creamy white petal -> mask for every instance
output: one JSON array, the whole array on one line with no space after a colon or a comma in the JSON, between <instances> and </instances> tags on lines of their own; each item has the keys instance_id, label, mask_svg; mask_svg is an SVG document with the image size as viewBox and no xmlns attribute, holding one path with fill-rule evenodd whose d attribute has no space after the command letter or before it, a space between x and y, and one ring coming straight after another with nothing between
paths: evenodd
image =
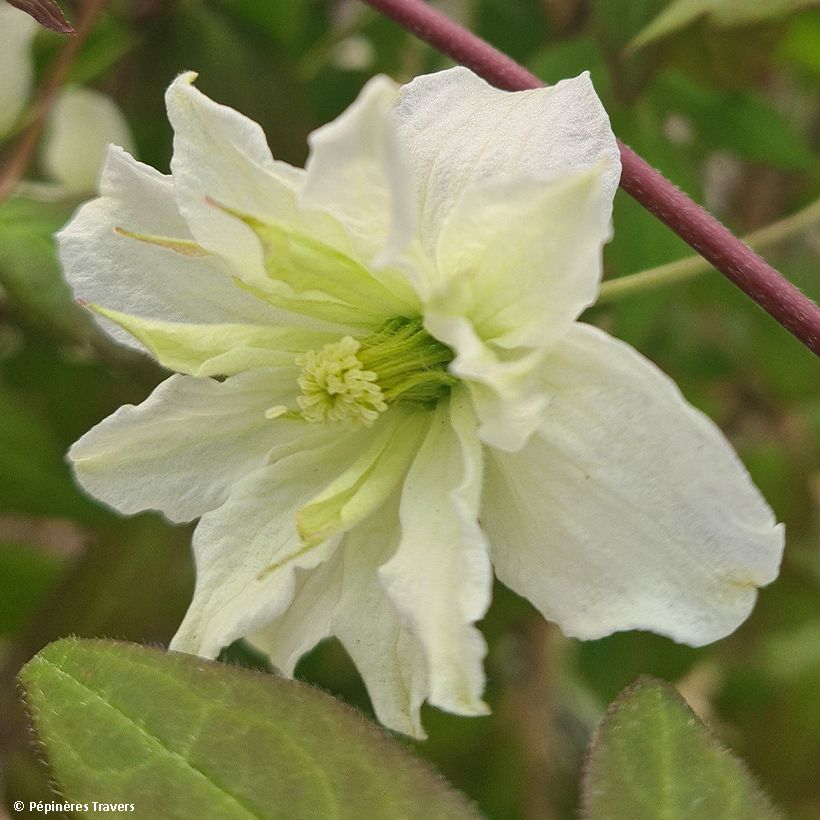
<instances>
[{"instance_id":1,"label":"creamy white petal","mask_svg":"<svg viewBox=\"0 0 820 820\"><path fill-rule=\"evenodd\" d=\"M68 86L61 91L50 112L42 146L41 161L44 170L51 178L60 183L69 191L88 192L96 190L101 170L107 155L109 143L116 145L130 153L134 152L133 140L126 120L121 110L111 98L92 89Z\"/></svg>"},{"instance_id":2,"label":"creamy white petal","mask_svg":"<svg viewBox=\"0 0 820 820\"><path fill-rule=\"evenodd\" d=\"M234 274L284 309L340 324L355 324L395 315L401 304L387 288L378 282L357 260L346 233L332 212L299 208L297 197L303 181L303 172L272 159L260 126L232 109L212 101L193 86L194 74L180 75L166 94L169 118L175 131L172 171L181 210L199 244L226 260Z\"/></svg>"},{"instance_id":3,"label":"creamy white petal","mask_svg":"<svg viewBox=\"0 0 820 820\"><path fill-rule=\"evenodd\" d=\"M402 152L411 160L416 191L420 234L430 256L435 258L439 236L449 216L469 201L475 183L514 177L538 178L552 171L562 172L600 163L605 165L603 189L605 199L611 202L620 174L619 151L606 114L586 74L549 87L518 92L496 90L465 67L420 77L403 87L394 115Z\"/></svg>"},{"instance_id":4,"label":"creamy white petal","mask_svg":"<svg viewBox=\"0 0 820 820\"><path fill-rule=\"evenodd\" d=\"M401 536L397 551L379 572L387 594L399 613L404 628L419 639L427 664L431 704L456 713L472 715L485 714L488 710L481 698L484 688L483 660L487 645L474 623L483 617L490 603L492 575L487 546L477 520L482 478L482 448L476 433L476 423L466 390L455 390L449 400L439 401L428 434L405 480L400 506Z\"/></svg>"},{"instance_id":5,"label":"creamy white petal","mask_svg":"<svg viewBox=\"0 0 820 820\"><path fill-rule=\"evenodd\" d=\"M388 412L372 430L369 440L358 457L319 494L300 509L297 518L297 526L304 543L321 541L337 533L349 530L385 501L404 477L432 420L431 414L425 410L396 407Z\"/></svg>"},{"instance_id":6,"label":"creamy white petal","mask_svg":"<svg viewBox=\"0 0 820 820\"><path fill-rule=\"evenodd\" d=\"M527 598L569 635L589 640L625 629L648 629L695 646L727 636L747 617L755 602L757 588L776 578L783 547L783 531L718 427L684 400L673 382L629 346L588 325L577 324L553 350L543 367L544 380L552 394L539 431L518 454L495 453L489 460L482 522L490 540L496 573L503 582Z\"/></svg>"},{"instance_id":7,"label":"creamy white petal","mask_svg":"<svg viewBox=\"0 0 820 820\"><path fill-rule=\"evenodd\" d=\"M203 323L246 322L262 324L280 323L282 314L237 286L221 261L212 257L187 255L152 242L142 241L117 231L127 230L148 236L169 237L193 243L193 238L178 211L171 179L136 161L121 149L112 146L102 176L100 197L82 206L73 219L58 235L62 263L68 280L78 298L129 314L168 321ZM106 329L121 342L135 344L132 336L112 323L106 322Z\"/></svg>"},{"instance_id":8,"label":"creamy white petal","mask_svg":"<svg viewBox=\"0 0 820 820\"><path fill-rule=\"evenodd\" d=\"M299 659L319 642L330 635L333 614L340 596L343 576L343 552L338 548L328 559L313 569L297 569L295 573L295 591L292 601L285 611L273 622L247 639L251 644L269 656L272 663L282 674L292 678Z\"/></svg>"},{"instance_id":9,"label":"creamy white petal","mask_svg":"<svg viewBox=\"0 0 820 820\"><path fill-rule=\"evenodd\" d=\"M596 297L602 272L602 247L609 238L612 198L606 176L607 166L600 163L578 169L488 180L472 186L470 196L455 209L440 232L437 251L437 268L445 283L435 304L438 311L468 318L480 338L502 348L544 347L554 342Z\"/></svg>"},{"instance_id":10,"label":"creamy white petal","mask_svg":"<svg viewBox=\"0 0 820 820\"><path fill-rule=\"evenodd\" d=\"M441 312L437 304L425 312L425 326L432 335L449 346L457 354L448 369L451 374L463 380L470 392L480 424L479 435L482 441L496 448L513 451L519 449L538 426L541 412L547 401L547 396L540 383L539 366L547 350L531 349L506 350L481 340L468 318L444 311L447 304L457 304L459 297L456 293L452 300L441 300Z\"/></svg>"},{"instance_id":11,"label":"creamy white petal","mask_svg":"<svg viewBox=\"0 0 820 820\"><path fill-rule=\"evenodd\" d=\"M95 305L88 305L94 311L130 333L166 368L198 377L231 375L253 369L293 365L296 354L321 347L339 338L335 333L299 327L275 327L257 324L202 324L169 322L132 316Z\"/></svg>"},{"instance_id":12,"label":"creamy white petal","mask_svg":"<svg viewBox=\"0 0 820 820\"><path fill-rule=\"evenodd\" d=\"M217 204L257 218L288 222L294 215L295 191L301 184L302 172L273 159L261 128L257 123L228 107L215 103L192 86L197 74L191 72L181 75L172 83L166 94L168 116L174 130L174 150L171 167L181 210L199 244L229 261L232 270L251 281L264 282L265 278L261 246L254 232L242 221L224 211Z\"/></svg>"},{"instance_id":13,"label":"creamy white petal","mask_svg":"<svg viewBox=\"0 0 820 820\"><path fill-rule=\"evenodd\" d=\"M68 453L78 480L89 493L127 515L147 509L160 510L173 521L188 521L224 503L234 483L265 464L268 451L276 444L294 437L307 425L297 421L265 418L265 412L270 406L295 402L297 367L252 371L220 381L175 375L164 382L140 406L124 405L77 441Z\"/></svg>"},{"instance_id":14,"label":"creamy white petal","mask_svg":"<svg viewBox=\"0 0 820 820\"><path fill-rule=\"evenodd\" d=\"M289 606L296 592L295 569L314 569L332 555L339 537L308 548L300 540L296 526L296 512L327 484L329 466L345 465L354 459L366 440L368 431L340 435L338 430L329 428L305 441L302 448L283 456L268 466L249 475L234 484L228 500L220 507L203 515L194 535L194 549L197 571L197 581L192 603L170 648L211 657L238 638L257 633L273 623Z\"/></svg>"},{"instance_id":15,"label":"creamy white petal","mask_svg":"<svg viewBox=\"0 0 820 820\"><path fill-rule=\"evenodd\" d=\"M0 0L0 137L4 135L15 123L20 115L30 94L34 70L33 60L30 50L31 42L39 28L38 24L26 13Z\"/></svg>"},{"instance_id":16,"label":"creamy white petal","mask_svg":"<svg viewBox=\"0 0 820 820\"><path fill-rule=\"evenodd\" d=\"M398 494L348 534L343 543L342 588L333 614L331 628L349 654L363 678L378 719L389 728L420 739L426 737L420 719L420 707L429 693L426 657L416 636L407 630L379 580L378 568L390 558L400 541Z\"/></svg>"}]
</instances>

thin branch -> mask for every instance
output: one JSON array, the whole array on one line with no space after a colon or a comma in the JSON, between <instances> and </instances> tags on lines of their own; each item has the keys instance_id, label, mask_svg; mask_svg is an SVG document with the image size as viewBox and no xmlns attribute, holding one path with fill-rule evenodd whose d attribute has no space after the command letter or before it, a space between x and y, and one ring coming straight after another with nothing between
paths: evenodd
<instances>
[{"instance_id":1,"label":"thin branch","mask_svg":"<svg viewBox=\"0 0 820 820\"><path fill-rule=\"evenodd\" d=\"M670 228L816 354L820 356L820 308L709 214L627 146L619 142L622 165L621 187L631 196ZM508 90L521 90L544 86L542 81L510 58L420 0L363 0L442 52L470 68L497 87Z\"/></svg>"},{"instance_id":2,"label":"thin branch","mask_svg":"<svg viewBox=\"0 0 820 820\"><path fill-rule=\"evenodd\" d=\"M715 268L702 256L694 255L635 273L609 280L602 283L596 304L600 304L665 285L686 281ZM753 249L758 250L777 244L799 233L820 221L820 199L798 212L750 233L743 237L743 241Z\"/></svg>"},{"instance_id":3,"label":"thin branch","mask_svg":"<svg viewBox=\"0 0 820 820\"><path fill-rule=\"evenodd\" d=\"M67 80L71 68L80 48L90 32L97 17L107 0L85 0L79 11L76 33L67 40L55 60L40 90L31 115L30 121L18 142L8 162L0 171L0 204L11 196L33 160L45 126L46 118L60 90Z\"/></svg>"}]
</instances>

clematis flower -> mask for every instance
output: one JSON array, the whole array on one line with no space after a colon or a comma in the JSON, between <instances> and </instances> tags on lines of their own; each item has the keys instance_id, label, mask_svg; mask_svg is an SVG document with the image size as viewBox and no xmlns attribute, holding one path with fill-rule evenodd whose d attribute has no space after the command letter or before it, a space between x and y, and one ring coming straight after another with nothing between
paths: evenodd
<instances>
[{"instance_id":1,"label":"clematis flower","mask_svg":"<svg viewBox=\"0 0 820 820\"><path fill-rule=\"evenodd\" d=\"M783 531L719 429L685 401L673 383L637 351L576 318L596 297L620 167L610 123L586 75L543 89L514 93L493 89L466 69L456 68L398 86L384 76L371 80L345 114L313 134L305 170L273 160L260 126L198 92L189 73L173 82L166 99L175 137L170 177L111 149L99 198L85 205L58 238L72 287L118 340L140 345L174 374L141 405L123 407L80 439L69 452L78 480L90 493L125 514L155 508L175 522L201 517L194 536L197 579L194 598L171 648L210 657L240 637L263 649L286 675L319 640L335 634L362 673L380 721L402 732L423 737L418 711L424 701L462 715L482 714L486 644L476 626L490 604L493 573L571 636L591 640L619 630L647 629L696 646L732 633L752 609L758 587L775 579L783 546Z\"/></svg>"}]
</instances>

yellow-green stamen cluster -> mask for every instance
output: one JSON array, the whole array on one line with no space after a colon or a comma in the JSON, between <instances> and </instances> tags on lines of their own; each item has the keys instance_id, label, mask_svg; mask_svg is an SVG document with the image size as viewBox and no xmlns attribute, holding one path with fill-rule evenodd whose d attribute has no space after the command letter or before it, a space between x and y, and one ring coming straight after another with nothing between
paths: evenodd
<instances>
[{"instance_id":1,"label":"yellow-green stamen cluster","mask_svg":"<svg viewBox=\"0 0 820 820\"><path fill-rule=\"evenodd\" d=\"M376 382L376 373L365 369L357 356L361 346L360 342L347 335L338 342L327 344L318 351L309 351L296 357L296 364L303 369L297 381L303 393L297 399L304 419L313 422L335 422L352 419L368 425L373 423L387 407L381 388Z\"/></svg>"},{"instance_id":2,"label":"yellow-green stamen cluster","mask_svg":"<svg viewBox=\"0 0 820 820\"><path fill-rule=\"evenodd\" d=\"M397 317L386 322L370 336L358 339L347 336L318 350L298 355L296 362L302 369L298 382L302 395L297 398L302 417L311 422L329 422L352 421L369 426L393 403L432 406L447 393L457 380L446 371L453 358L452 350L428 334L420 318L412 319Z\"/></svg>"}]
</instances>

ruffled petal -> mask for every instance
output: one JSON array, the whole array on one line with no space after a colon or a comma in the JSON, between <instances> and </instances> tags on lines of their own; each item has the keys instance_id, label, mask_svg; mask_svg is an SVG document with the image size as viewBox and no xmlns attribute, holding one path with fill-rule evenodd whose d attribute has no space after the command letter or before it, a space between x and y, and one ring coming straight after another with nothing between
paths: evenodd
<instances>
[{"instance_id":1,"label":"ruffled petal","mask_svg":"<svg viewBox=\"0 0 820 820\"><path fill-rule=\"evenodd\" d=\"M489 460L482 521L489 538L496 572L501 581L530 600L569 635L589 640L626 629L648 629L692 645L703 645L729 634L748 616L755 602L757 588L776 578L783 547L783 531L724 436L710 420L686 403L673 382L630 347L587 325L576 324L544 363L543 378L552 395L538 432L518 454L495 453Z\"/></svg>"},{"instance_id":2,"label":"ruffled petal","mask_svg":"<svg viewBox=\"0 0 820 820\"><path fill-rule=\"evenodd\" d=\"M224 259L237 277L280 308L330 322L357 326L394 315L402 304L357 261L346 233L333 214L326 211L301 209L296 199L304 180L304 172L273 160L259 125L228 107L213 102L192 85L195 74L182 74L169 88L166 97L169 118L175 131L172 172L181 210L199 244Z\"/></svg>"},{"instance_id":3,"label":"ruffled petal","mask_svg":"<svg viewBox=\"0 0 820 820\"><path fill-rule=\"evenodd\" d=\"M596 299L602 272L602 247L609 238L612 201L606 176L607 166L602 163L557 174L495 179L472 186L470 198L459 204L440 232L437 253L437 268L445 283L427 309L469 319L481 339L499 348L544 348L562 336L580 313Z\"/></svg>"},{"instance_id":4,"label":"ruffled petal","mask_svg":"<svg viewBox=\"0 0 820 820\"><path fill-rule=\"evenodd\" d=\"M269 655L273 664L284 674L292 676L299 658L325 637L336 635L354 662L365 683L378 719L391 729L422 739L425 735L420 719L420 708L428 693L426 663L420 644L414 636L403 629L396 611L378 580L378 568L394 552L399 540L398 492L393 497L347 534L341 546L324 562L312 570L297 570L295 592L292 603L274 622L248 638L252 644Z\"/></svg>"},{"instance_id":5,"label":"ruffled petal","mask_svg":"<svg viewBox=\"0 0 820 820\"><path fill-rule=\"evenodd\" d=\"M620 175L619 151L607 117L586 73L550 87L518 92L502 91L491 86L467 69L461 67L417 78L403 88L394 114L401 152L410 159L416 192L418 230L430 258L436 258L439 238L448 221L461 207L468 206L477 184L508 179L538 179L549 173L566 173L589 165L603 165L601 190L604 201L611 203Z\"/></svg>"},{"instance_id":6,"label":"ruffled petal","mask_svg":"<svg viewBox=\"0 0 820 820\"><path fill-rule=\"evenodd\" d=\"M309 136L310 154L307 164L305 184L300 193L300 201L305 208L326 210L334 214L345 227L357 254L410 307L417 306L416 296L403 277L390 270L380 270L372 263L382 255L391 232L402 231L402 246L417 236L417 219L408 159L401 154L391 113L399 94L399 86L386 76L377 76L366 84L353 104L334 121L316 130Z\"/></svg>"},{"instance_id":7,"label":"ruffled petal","mask_svg":"<svg viewBox=\"0 0 820 820\"><path fill-rule=\"evenodd\" d=\"M92 310L119 326L137 339L165 368L198 377L231 375L253 369L293 365L296 354L321 347L338 339L337 334L308 328L280 327L246 324L209 324L177 323L137 317L110 310L97 305L88 305Z\"/></svg>"},{"instance_id":8,"label":"ruffled petal","mask_svg":"<svg viewBox=\"0 0 820 820\"><path fill-rule=\"evenodd\" d=\"M317 494L327 482L328 470L338 466L342 469L354 459L369 437L369 430L342 435L334 428L318 432L307 430L311 438L294 441L289 453L279 453L270 465L250 474L233 485L231 495L223 505L203 516L195 532L193 544L197 570L197 581L192 603L171 645L172 649L213 657L236 639L261 632L285 612L296 594L296 569L312 570L331 557L339 541L338 537L306 548L296 530L297 511ZM305 429L313 426L294 422Z\"/></svg>"},{"instance_id":9,"label":"ruffled petal","mask_svg":"<svg viewBox=\"0 0 820 820\"><path fill-rule=\"evenodd\" d=\"M320 493L299 510L296 524L304 544L318 543L336 534L349 530L384 503L404 477L432 420L429 411L396 407L389 412L373 430L369 442L355 461Z\"/></svg>"},{"instance_id":10,"label":"ruffled petal","mask_svg":"<svg viewBox=\"0 0 820 820\"><path fill-rule=\"evenodd\" d=\"M276 620L248 638L249 643L269 656L272 664L284 675L292 677L299 659L323 639L330 636L332 619L341 592L343 556L341 549L337 549L328 559L312 570L296 569L295 574L294 594L290 605Z\"/></svg>"},{"instance_id":11,"label":"ruffled petal","mask_svg":"<svg viewBox=\"0 0 820 820\"><path fill-rule=\"evenodd\" d=\"M425 737L420 717L420 707L429 693L427 661L419 640L403 623L379 580L378 570L396 550L400 539L398 495L345 536L341 569L343 584L332 618L332 630L344 646L363 678L378 720L389 728L420 739Z\"/></svg>"},{"instance_id":12,"label":"ruffled petal","mask_svg":"<svg viewBox=\"0 0 820 820\"><path fill-rule=\"evenodd\" d=\"M188 521L224 503L234 483L265 464L266 453L283 439L293 438L305 424L295 421L265 418L265 411L273 405L293 403L298 369L292 368L252 371L220 381L175 375L161 384L143 404L123 406L77 441L68 453L79 483L92 495L127 515L149 509L161 510L172 521Z\"/></svg>"},{"instance_id":13,"label":"ruffled petal","mask_svg":"<svg viewBox=\"0 0 820 820\"><path fill-rule=\"evenodd\" d=\"M396 552L379 572L385 591L397 610L405 630L413 634L421 644L428 669L430 704L459 714L478 715L489 711L481 698L484 688L483 659L487 651L484 639L473 624L484 616L491 599L492 573L487 548L478 520L482 475L481 444L476 433L476 422L466 393L456 389L449 400L438 402L430 430L406 478L400 506L401 538Z\"/></svg>"},{"instance_id":14,"label":"ruffled petal","mask_svg":"<svg viewBox=\"0 0 820 820\"><path fill-rule=\"evenodd\" d=\"M177 208L171 179L136 161L121 149L111 146L102 177L100 197L82 206L74 218L58 235L61 259L68 280L78 298L127 314L173 322L279 324L282 314L237 286L219 259L201 254ZM134 345L134 337L115 325L106 322L106 328L117 340ZM178 242L162 245L152 237L172 237ZM147 242L133 237L132 233L153 239Z\"/></svg>"}]
</instances>

